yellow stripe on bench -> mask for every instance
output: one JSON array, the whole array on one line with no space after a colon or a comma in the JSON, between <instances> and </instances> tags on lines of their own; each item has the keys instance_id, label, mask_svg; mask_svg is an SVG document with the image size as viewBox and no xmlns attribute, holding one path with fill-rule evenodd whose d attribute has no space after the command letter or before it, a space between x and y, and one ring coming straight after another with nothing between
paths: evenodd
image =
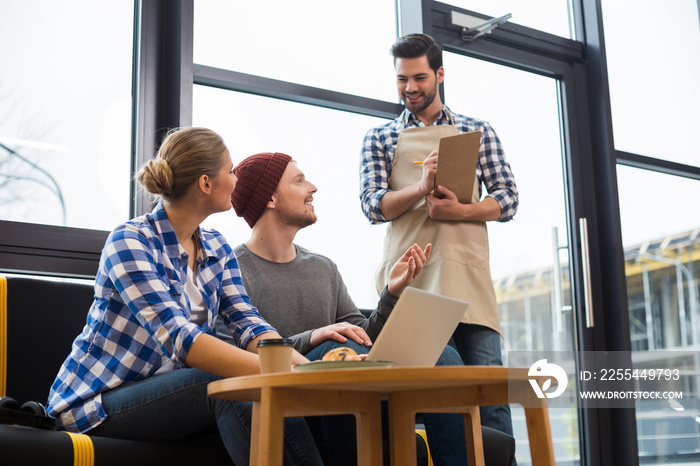
<instances>
[{"instance_id":1,"label":"yellow stripe on bench","mask_svg":"<svg viewBox=\"0 0 700 466\"><path fill-rule=\"evenodd\" d=\"M89 436L82 434L78 434L70 432L64 432L71 437L73 443L74 455L74 459L73 466L94 466L94 450L92 441Z\"/></svg>"},{"instance_id":2,"label":"yellow stripe on bench","mask_svg":"<svg viewBox=\"0 0 700 466\"><path fill-rule=\"evenodd\" d=\"M5 276L0 276L0 397L6 396L7 361L7 280Z\"/></svg>"}]
</instances>

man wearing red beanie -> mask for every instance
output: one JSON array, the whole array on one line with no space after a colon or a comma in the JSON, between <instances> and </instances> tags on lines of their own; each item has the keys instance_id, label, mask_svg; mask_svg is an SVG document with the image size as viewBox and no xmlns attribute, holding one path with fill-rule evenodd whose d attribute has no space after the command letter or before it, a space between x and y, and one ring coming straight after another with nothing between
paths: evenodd
<instances>
[{"instance_id":1,"label":"man wearing red beanie","mask_svg":"<svg viewBox=\"0 0 700 466\"><path fill-rule=\"evenodd\" d=\"M328 340L346 343L348 338L363 347L356 349L364 354L378 334L401 293L420 272L430 252L430 244L424 251L417 245L411 246L395 265L389 281L382 294L378 308L368 320L362 315L350 297L335 264L328 258L313 253L293 243L297 231L316 222L313 199L316 190L288 155L280 153L262 153L248 157L233 169L238 181L232 196L232 203L238 216L242 216L252 229L250 240L234 249L243 270L244 283L252 301L262 306L262 313L269 323L295 342L295 348L304 355L317 348L311 356L320 356L330 348L318 346Z\"/></svg>"},{"instance_id":2,"label":"man wearing red beanie","mask_svg":"<svg viewBox=\"0 0 700 466\"><path fill-rule=\"evenodd\" d=\"M335 263L326 257L310 251L293 243L298 231L316 222L313 200L317 189L305 176L288 155L280 153L260 153L247 158L233 169L238 181L231 198L235 212L252 228L250 239L234 249L242 271L244 285L251 300L261 314L283 337L293 339L296 349L311 360L319 359L329 350L338 346L348 346L365 355L380 331L402 292L420 273L431 249L430 243L424 249L413 244L394 265L376 308L369 318L365 318L350 297ZM424 419L434 464L467 464L464 428L461 416L454 414L425 414ZM333 464L357 464L353 430L326 439L334 445L329 451ZM447 346L437 365L463 365L455 349ZM346 431L349 426L322 419L324 433ZM217 335L224 340L228 340L225 326L217 325Z\"/></svg>"}]
</instances>

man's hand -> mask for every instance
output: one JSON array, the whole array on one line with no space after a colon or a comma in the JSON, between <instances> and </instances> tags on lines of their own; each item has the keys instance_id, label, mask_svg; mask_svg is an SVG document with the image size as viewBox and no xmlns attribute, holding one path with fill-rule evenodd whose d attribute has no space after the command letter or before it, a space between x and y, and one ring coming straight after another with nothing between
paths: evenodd
<instances>
[{"instance_id":1,"label":"man's hand","mask_svg":"<svg viewBox=\"0 0 700 466\"><path fill-rule=\"evenodd\" d=\"M419 190L425 195L427 195L433 191L435 187L435 179L438 162L438 151L434 150L423 162L422 167L422 176L419 185Z\"/></svg>"},{"instance_id":2,"label":"man's hand","mask_svg":"<svg viewBox=\"0 0 700 466\"><path fill-rule=\"evenodd\" d=\"M431 194L425 197L426 203L425 207L429 217L434 220L463 221L481 221L481 222L498 220L501 216L501 208L499 203L492 197L487 196L482 200L478 202L469 204L460 204L455 193L443 186L437 185L437 191L445 196L442 198L438 198Z\"/></svg>"},{"instance_id":3,"label":"man's hand","mask_svg":"<svg viewBox=\"0 0 700 466\"><path fill-rule=\"evenodd\" d=\"M442 198L435 197L432 193L426 196L426 210L430 218L436 220L464 220L461 210L465 204L460 204L455 193L443 186L439 185L437 188L438 192L445 196Z\"/></svg>"},{"instance_id":4,"label":"man's hand","mask_svg":"<svg viewBox=\"0 0 700 466\"><path fill-rule=\"evenodd\" d=\"M393 220L410 210L413 206L424 198L433 191L435 184L435 176L437 168L437 163L438 155L437 151L433 151L422 163L422 165L416 165L415 171L422 166L422 172L421 179L418 181L398 190L390 190L385 193L380 202L380 209L386 220Z\"/></svg>"},{"instance_id":5,"label":"man's hand","mask_svg":"<svg viewBox=\"0 0 700 466\"><path fill-rule=\"evenodd\" d=\"M398 261L393 265L390 275L388 285L388 291L395 296L400 296L403 290L414 281L421 271L425 263L428 259L432 246L429 242L424 251L416 244L410 247Z\"/></svg>"},{"instance_id":6,"label":"man's hand","mask_svg":"<svg viewBox=\"0 0 700 466\"><path fill-rule=\"evenodd\" d=\"M342 322L323 327L313 330L310 336L310 342L314 347L330 339L343 343L349 338L357 343L370 347L373 343L363 328L346 322Z\"/></svg>"}]
</instances>

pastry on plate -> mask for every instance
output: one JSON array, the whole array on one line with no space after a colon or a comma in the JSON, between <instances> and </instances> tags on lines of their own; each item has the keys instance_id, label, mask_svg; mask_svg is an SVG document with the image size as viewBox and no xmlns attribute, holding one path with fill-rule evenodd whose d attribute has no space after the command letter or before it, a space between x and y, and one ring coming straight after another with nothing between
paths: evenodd
<instances>
[{"instance_id":1,"label":"pastry on plate","mask_svg":"<svg viewBox=\"0 0 700 466\"><path fill-rule=\"evenodd\" d=\"M357 361L361 360L360 358L354 349L347 347L340 347L333 349L324 354L321 360L324 361Z\"/></svg>"}]
</instances>

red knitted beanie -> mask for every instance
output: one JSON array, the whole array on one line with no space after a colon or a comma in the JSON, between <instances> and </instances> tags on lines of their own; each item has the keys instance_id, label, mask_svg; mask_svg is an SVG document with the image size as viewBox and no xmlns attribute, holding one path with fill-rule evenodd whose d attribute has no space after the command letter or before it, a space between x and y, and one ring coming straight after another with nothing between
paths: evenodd
<instances>
[{"instance_id":1,"label":"red knitted beanie","mask_svg":"<svg viewBox=\"0 0 700 466\"><path fill-rule=\"evenodd\" d=\"M263 213L283 174L292 158L288 155L281 153L259 153L246 158L234 168L234 174L239 178L231 197L232 204L237 215L244 218L248 225L252 228Z\"/></svg>"}]
</instances>

